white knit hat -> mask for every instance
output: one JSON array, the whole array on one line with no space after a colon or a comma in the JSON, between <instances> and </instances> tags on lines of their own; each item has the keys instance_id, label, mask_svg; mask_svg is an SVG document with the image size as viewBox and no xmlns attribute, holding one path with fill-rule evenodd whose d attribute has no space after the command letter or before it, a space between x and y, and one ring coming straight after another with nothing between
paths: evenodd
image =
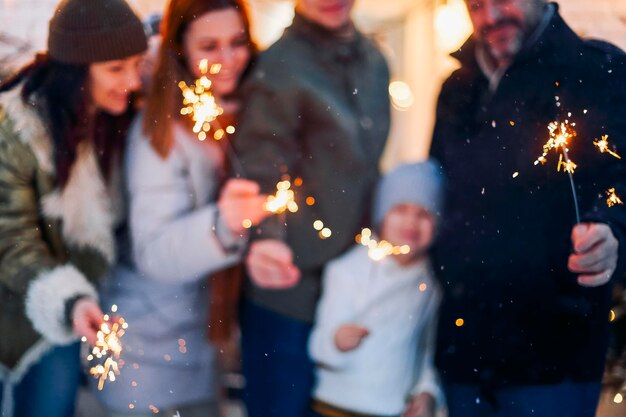
<instances>
[{"instance_id":1,"label":"white knit hat","mask_svg":"<svg viewBox=\"0 0 626 417\"><path fill-rule=\"evenodd\" d=\"M439 163L432 159L424 162L400 165L393 169L382 178L378 184L374 199L373 216L373 222L376 227L380 226L388 211L398 204L412 203L423 207L436 217L441 216L443 200L443 177Z\"/></svg>"}]
</instances>

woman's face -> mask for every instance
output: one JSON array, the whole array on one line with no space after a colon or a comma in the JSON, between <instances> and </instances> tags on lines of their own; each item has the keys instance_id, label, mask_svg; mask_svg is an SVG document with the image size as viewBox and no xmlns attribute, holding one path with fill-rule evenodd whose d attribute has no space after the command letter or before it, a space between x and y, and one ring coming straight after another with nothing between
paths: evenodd
<instances>
[{"instance_id":1,"label":"woman's face","mask_svg":"<svg viewBox=\"0 0 626 417\"><path fill-rule=\"evenodd\" d=\"M238 86L241 75L246 68L250 59L249 40L240 14L234 7L222 10L207 12L196 19L190 24L183 38L183 45L187 66L194 78L200 78L202 75L198 65L202 59L207 59L209 68L216 63L222 66L218 74L206 74L212 83L212 91L215 96L219 97L233 93Z\"/></svg>"},{"instance_id":2,"label":"woman's face","mask_svg":"<svg viewBox=\"0 0 626 417\"><path fill-rule=\"evenodd\" d=\"M124 113L129 106L131 93L138 91L141 87L140 76L140 67L143 55L135 55L124 59L91 64L89 68L89 79L91 96L92 102L97 109L107 112L113 115L119 115Z\"/></svg>"}]
</instances>

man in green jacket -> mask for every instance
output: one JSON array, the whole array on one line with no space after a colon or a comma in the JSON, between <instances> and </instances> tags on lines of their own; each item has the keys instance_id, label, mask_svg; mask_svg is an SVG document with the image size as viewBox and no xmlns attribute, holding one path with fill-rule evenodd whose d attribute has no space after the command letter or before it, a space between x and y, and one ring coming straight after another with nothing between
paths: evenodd
<instances>
[{"instance_id":1,"label":"man in green jacket","mask_svg":"<svg viewBox=\"0 0 626 417\"><path fill-rule=\"evenodd\" d=\"M299 211L271 217L256 230L247 261L249 279L246 286L242 322L244 372L247 384L246 395L249 416L299 416L306 412L313 378L312 364L306 352L307 341L319 294L321 273L325 264L352 244L356 235L367 220L371 191L379 173L378 164L389 130L388 68L380 51L354 27L350 15L354 0L298 0L294 21L279 41L262 54L244 89L244 104L234 144L242 163L241 175L259 182L264 192L274 195L277 182L287 176L291 178ZM324 240L312 224L319 219L333 234Z\"/></svg>"}]
</instances>

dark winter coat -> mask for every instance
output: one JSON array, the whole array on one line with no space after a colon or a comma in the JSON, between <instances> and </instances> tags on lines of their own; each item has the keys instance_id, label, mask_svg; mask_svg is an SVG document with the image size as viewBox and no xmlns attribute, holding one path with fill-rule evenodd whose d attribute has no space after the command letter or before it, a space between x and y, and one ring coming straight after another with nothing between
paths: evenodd
<instances>
[{"instance_id":1,"label":"dark winter coat","mask_svg":"<svg viewBox=\"0 0 626 417\"><path fill-rule=\"evenodd\" d=\"M296 319L311 321L319 294L321 271L327 261L337 256L353 244L354 238L367 219L371 193L379 174L378 163L387 138L390 120L388 92L389 72L383 56L373 43L358 32L353 39L342 39L296 14L294 22L279 41L260 56L259 61L244 88L244 109L239 119L235 147L243 166L243 176L259 182L264 192L275 194L277 183L283 174L289 174L291 179L302 178L302 186L294 188L299 211L282 217L272 216L260 229L258 238L281 238L293 249L295 264L302 270L302 278L295 288L280 290L265 290L249 284L246 295L255 303ZM333 232L328 240L321 240L312 223L319 219ZM309 207L304 200L309 196L315 198L315 204Z\"/></svg>"},{"instance_id":2,"label":"dark winter coat","mask_svg":"<svg viewBox=\"0 0 626 417\"><path fill-rule=\"evenodd\" d=\"M98 167L93 147L84 142L80 147L67 184L61 191L58 186L53 161L53 143L40 107L34 97L26 104L21 98L21 85L0 95L0 334L0 380L16 383L53 345L65 345L79 340L66 321L66 306L69 301L80 296L97 297L94 284L103 277L115 257L114 229L122 214L121 201L117 192L104 181Z\"/></svg>"},{"instance_id":3,"label":"dark winter coat","mask_svg":"<svg viewBox=\"0 0 626 417\"><path fill-rule=\"evenodd\" d=\"M575 221L573 199L567 174L557 171L559 154L552 150L545 165L534 164L548 138L547 124L554 120L575 122L578 135L569 146L571 159L578 165L574 178L583 220L608 223L620 242L620 265L612 280L622 279L625 249L624 228L626 221L624 206L607 207L605 191L616 186L618 195L626 198L626 164L607 153L601 154L591 142L607 133L610 141L626 158L626 58L620 50L606 43L583 41L563 21L557 10L547 28L536 42L521 51L506 72L496 90L490 93L487 79L477 64L474 43L470 40L454 55L463 65L444 83L438 103L432 155L440 160L447 177L447 208L434 258L436 272L440 277L445 293L439 328L437 362L443 377L447 382L480 384L488 388L520 384L554 383L568 379L576 381L599 381L602 373L607 340L610 285L584 289L566 267L571 247L570 233Z\"/></svg>"}]
</instances>

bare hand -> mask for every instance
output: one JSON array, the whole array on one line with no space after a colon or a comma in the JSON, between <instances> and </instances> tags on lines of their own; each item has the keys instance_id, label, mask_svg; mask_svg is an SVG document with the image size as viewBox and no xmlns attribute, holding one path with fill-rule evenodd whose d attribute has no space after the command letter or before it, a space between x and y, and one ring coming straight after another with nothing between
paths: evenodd
<instances>
[{"instance_id":1,"label":"bare hand","mask_svg":"<svg viewBox=\"0 0 626 417\"><path fill-rule=\"evenodd\" d=\"M343 352L347 352L357 348L362 343L363 339L369 335L369 330L366 328L358 325L350 324L339 326L335 334L334 341L337 348Z\"/></svg>"},{"instance_id":2,"label":"bare hand","mask_svg":"<svg viewBox=\"0 0 626 417\"><path fill-rule=\"evenodd\" d=\"M606 284L610 279L616 269L618 257L618 242L608 225L597 223L584 223L574 226L571 236L574 252L569 258L568 267L571 272L578 274L578 283L583 286L592 287L600 286Z\"/></svg>"},{"instance_id":3,"label":"bare hand","mask_svg":"<svg viewBox=\"0 0 626 417\"><path fill-rule=\"evenodd\" d=\"M78 300L75 304L72 311L72 326L74 333L82 337L86 337L88 344L95 345L97 337L96 336L101 324L104 320L104 315L97 302L93 298L85 297Z\"/></svg>"},{"instance_id":4,"label":"bare hand","mask_svg":"<svg viewBox=\"0 0 626 417\"><path fill-rule=\"evenodd\" d=\"M298 283L301 274L299 270L293 263L293 254L290 248L283 242L279 240L268 239L256 241L252 243L246 260L246 265L250 276L256 285L263 288L272 288L276 289L292 287Z\"/></svg>"},{"instance_id":5,"label":"bare hand","mask_svg":"<svg viewBox=\"0 0 626 417\"><path fill-rule=\"evenodd\" d=\"M260 190L259 185L255 182L244 179L231 179L226 182L223 188L217 204L222 218L227 227L235 234L241 234L244 230L243 222L249 220L251 225L256 225L265 218L269 213L263 207L266 196L259 194Z\"/></svg>"},{"instance_id":6,"label":"bare hand","mask_svg":"<svg viewBox=\"0 0 626 417\"><path fill-rule=\"evenodd\" d=\"M401 417L434 417L436 410L436 402L434 398L431 394L427 393L420 393L412 398L405 411Z\"/></svg>"}]
</instances>

